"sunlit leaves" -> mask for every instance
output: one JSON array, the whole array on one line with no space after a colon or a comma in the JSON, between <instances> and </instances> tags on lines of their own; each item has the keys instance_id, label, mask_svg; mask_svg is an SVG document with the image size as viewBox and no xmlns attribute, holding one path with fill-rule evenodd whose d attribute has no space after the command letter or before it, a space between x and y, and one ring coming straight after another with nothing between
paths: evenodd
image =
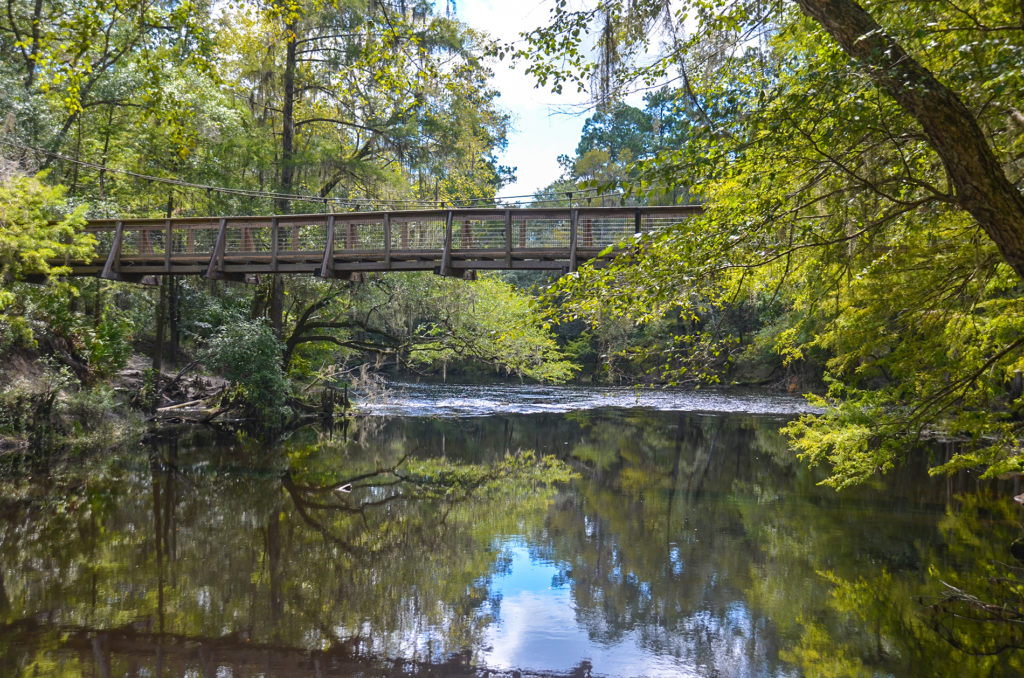
<instances>
[{"instance_id":1,"label":"sunlit leaves","mask_svg":"<svg viewBox=\"0 0 1024 678\"><path fill-rule=\"evenodd\" d=\"M649 72L640 59L617 71L627 83L666 69L684 80L681 91L697 124L682 144L647 163L646 172L689 185L705 204L707 213L690 223L670 228L632 257L600 271L584 271L560 284L558 299L570 317L597 317L601 312L645 324L687 308L713 309L741 303L782 302L789 315L770 324L775 350L789 366L816 352L832 356L827 366L833 380L824 415L809 416L788 428L796 446L811 460L833 465L832 485L845 486L897 465L922 438L947 437L963 443L963 450L940 470L984 465L990 474L1021 470L1018 375L1022 364L1020 285L969 217L956 209L943 165L916 124L815 24L787 5L687 2L674 19L698 19ZM920 2L895 7L874 3L866 7L908 52L956 91L977 118L1010 177L1020 179L1023 119L1010 99L1024 95L1024 67L1019 10L1010 3L946 6ZM555 20L539 33L552 51L572 36L573 22L583 17L556 12ZM602 2L591 19L624 17L628 3ZM630 21L641 26L657 12L640 13ZM630 62L631 46L615 55ZM674 341L664 337L666 356Z\"/></svg>"},{"instance_id":2,"label":"sunlit leaves","mask_svg":"<svg viewBox=\"0 0 1024 678\"><path fill-rule=\"evenodd\" d=\"M49 263L55 260L91 260L95 253L96 241L94 236L82 232L84 210L80 209L67 213L63 189L46 186L39 178L14 175L0 181L0 347L11 337L2 336L11 332L23 341L32 342L32 331L23 316L25 299L19 297L12 288L12 284L29 276L43 277L47 282L67 271L66 267ZM76 291L65 283L60 286L64 295L73 295Z\"/></svg>"}]
</instances>

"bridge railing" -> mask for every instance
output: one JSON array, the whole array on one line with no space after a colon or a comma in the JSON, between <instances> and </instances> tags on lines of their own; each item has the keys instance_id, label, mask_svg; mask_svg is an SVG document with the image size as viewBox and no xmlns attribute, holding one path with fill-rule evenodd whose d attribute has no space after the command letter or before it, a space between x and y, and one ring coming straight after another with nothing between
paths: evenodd
<instances>
[{"instance_id":1,"label":"bridge railing","mask_svg":"<svg viewBox=\"0 0 1024 678\"><path fill-rule=\"evenodd\" d=\"M384 260L424 261L443 258L446 263L505 259L508 268L514 259L570 260L574 268L577 257L592 258L607 247L618 245L637 233L655 231L700 212L697 206L668 207L471 209L339 213L329 214L114 220L93 220L86 229L97 237L96 259L107 262L102 274L114 277L122 265L143 272L198 272L205 264L210 270L227 265L278 266L307 267L322 263L325 271L329 262Z\"/></svg>"}]
</instances>

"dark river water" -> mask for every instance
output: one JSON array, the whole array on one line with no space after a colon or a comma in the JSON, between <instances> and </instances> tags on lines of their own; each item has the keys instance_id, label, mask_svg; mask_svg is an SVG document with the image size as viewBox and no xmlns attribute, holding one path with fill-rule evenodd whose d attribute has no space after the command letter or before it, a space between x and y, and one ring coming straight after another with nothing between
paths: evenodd
<instances>
[{"instance_id":1,"label":"dark river water","mask_svg":"<svg viewBox=\"0 0 1024 678\"><path fill-rule=\"evenodd\" d=\"M981 482L969 475L929 479L926 469L948 451L915 452L907 465L868 485L839 493L818 484L825 474L796 460L777 428L806 408L798 398L749 394L668 394L609 389L407 386L367 403L366 413L344 427L304 429L271 446L243 436L169 429L153 444L112 454L85 456L47 470L7 462L0 492L0 676L279 677L305 676L1016 676L1024 674L1024 583L1009 546L1022 535L1016 480Z\"/></svg>"}]
</instances>

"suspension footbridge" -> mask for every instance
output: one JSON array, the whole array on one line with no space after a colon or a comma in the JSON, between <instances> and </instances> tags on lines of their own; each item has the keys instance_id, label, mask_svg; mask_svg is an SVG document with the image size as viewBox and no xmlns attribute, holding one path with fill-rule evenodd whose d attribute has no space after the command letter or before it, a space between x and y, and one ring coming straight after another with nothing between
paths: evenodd
<instances>
[{"instance_id":1,"label":"suspension footbridge","mask_svg":"<svg viewBox=\"0 0 1024 678\"><path fill-rule=\"evenodd\" d=\"M310 274L332 279L370 272L405 271L432 271L444 276L466 277L476 270L545 270L571 272L583 263L597 259L609 259L622 253L637 234L654 232L702 212L700 205L660 207L487 208L360 212L321 214L91 220L84 229L98 240L94 259L67 262L73 275L137 282L154 275L199 275L214 279L245 280L264 274Z\"/></svg>"}]
</instances>

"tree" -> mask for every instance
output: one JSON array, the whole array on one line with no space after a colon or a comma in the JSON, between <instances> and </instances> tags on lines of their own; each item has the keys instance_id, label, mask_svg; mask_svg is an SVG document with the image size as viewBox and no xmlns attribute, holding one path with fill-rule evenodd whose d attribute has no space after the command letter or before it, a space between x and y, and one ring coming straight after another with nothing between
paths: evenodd
<instances>
[{"instance_id":1,"label":"tree","mask_svg":"<svg viewBox=\"0 0 1024 678\"><path fill-rule=\"evenodd\" d=\"M271 426L282 423L288 415L285 405L288 392L288 387L281 361L282 347L270 328L258 319L251 322L237 321L225 326L211 338L204 349L202 358L207 367L221 374L237 388L246 405L260 417L261 421Z\"/></svg>"},{"instance_id":2,"label":"tree","mask_svg":"<svg viewBox=\"0 0 1024 678\"><path fill-rule=\"evenodd\" d=\"M377 367L392 366L447 375L449 369L463 373L479 370L554 383L568 381L576 368L565 359L550 331L544 327L534 299L511 285L490 277L474 282L445 279L431 274L409 273L374 277L364 284L350 285L344 283L295 285L292 289L294 304L286 319L285 365L297 373L310 373L354 358L373 361Z\"/></svg>"},{"instance_id":3,"label":"tree","mask_svg":"<svg viewBox=\"0 0 1024 678\"><path fill-rule=\"evenodd\" d=\"M15 339L31 344L33 333L23 314L24 305L13 285L30 277L41 278L48 282L68 271L63 266L51 266L48 262L57 259L89 259L94 256L96 241L93 236L81 231L84 221L82 209L67 212L62 189L47 186L38 178L13 174L0 181L0 285L0 347ZM72 294L73 290L64 284L65 294Z\"/></svg>"},{"instance_id":4,"label":"tree","mask_svg":"<svg viewBox=\"0 0 1024 678\"><path fill-rule=\"evenodd\" d=\"M20 130L32 146L44 145L47 151L59 152L72 131L88 114L128 103L125 88L110 88L111 82L134 82L157 109L169 102L158 100L160 76L166 71L158 65L166 59L201 74L208 67L205 18L209 17L204 3L185 3L145 0L128 0L114 3L92 0L82 2L26 0L5 0L5 11L0 14L0 48L19 77L20 87L5 92L7 112L14 113ZM48 167L54 159L51 155L42 160Z\"/></svg>"},{"instance_id":5,"label":"tree","mask_svg":"<svg viewBox=\"0 0 1024 678\"><path fill-rule=\"evenodd\" d=\"M550 25L527 36L538 51L532 67L542 81L596 85L602 98L670 75L681 80L680 102L694 124L681 148L666 151L645 165L648 173L687 183L707 206L706 216L665 230L623 266L584 272L563 282L569 316L615 312L638 323L653 322L670 312L715 313L739 300L778 299L787 306L786 323L774 325L771 341L786 360L799 360L811 350L826 350L832 384L821 413L788 428L797 446L812 460L833 463L832 483L842 486L891 467L923 437L955 436L964 441L963 453L942 469L983 464L990 474L1023 468L1020 389L1013 384L1023 365L1019 258L1023 125L1014 103L1024 91L1024 28L1013 3L871 5L871 16L851 3L807 2L800 6L837 38L839 49L818 24L785 5L720 7L697 1L676 11L660 1L641 7L608 1L589 13L556 6ZM602 34L599 61L589 62L578 52L562 70L556 61L575 46L574 30L594 24ZM642 36L658 21L670 47L651 65L630 60L649 46ZM698 27L686 38L682 19L687 11Z\"/></svg>"},{"instance_id":6,"label":"tree","mask_svg":"<svg viewBox=\"0 0 1024 678\"><path fill-rule=\"evenodd\" d=\"M973 217L998 247L1002 256L1020 277L1024 277L1024 195L1008 178L975 116L954 92L911 56L855 0L797 0L801 10L822 25L848 55L857 61L876 85L887 93L921 125L929 144L940 158L953 189L955 202ZM1011 28L1016 33L1024 32L1024 24Z\"/></svg>"}]
</instances>

